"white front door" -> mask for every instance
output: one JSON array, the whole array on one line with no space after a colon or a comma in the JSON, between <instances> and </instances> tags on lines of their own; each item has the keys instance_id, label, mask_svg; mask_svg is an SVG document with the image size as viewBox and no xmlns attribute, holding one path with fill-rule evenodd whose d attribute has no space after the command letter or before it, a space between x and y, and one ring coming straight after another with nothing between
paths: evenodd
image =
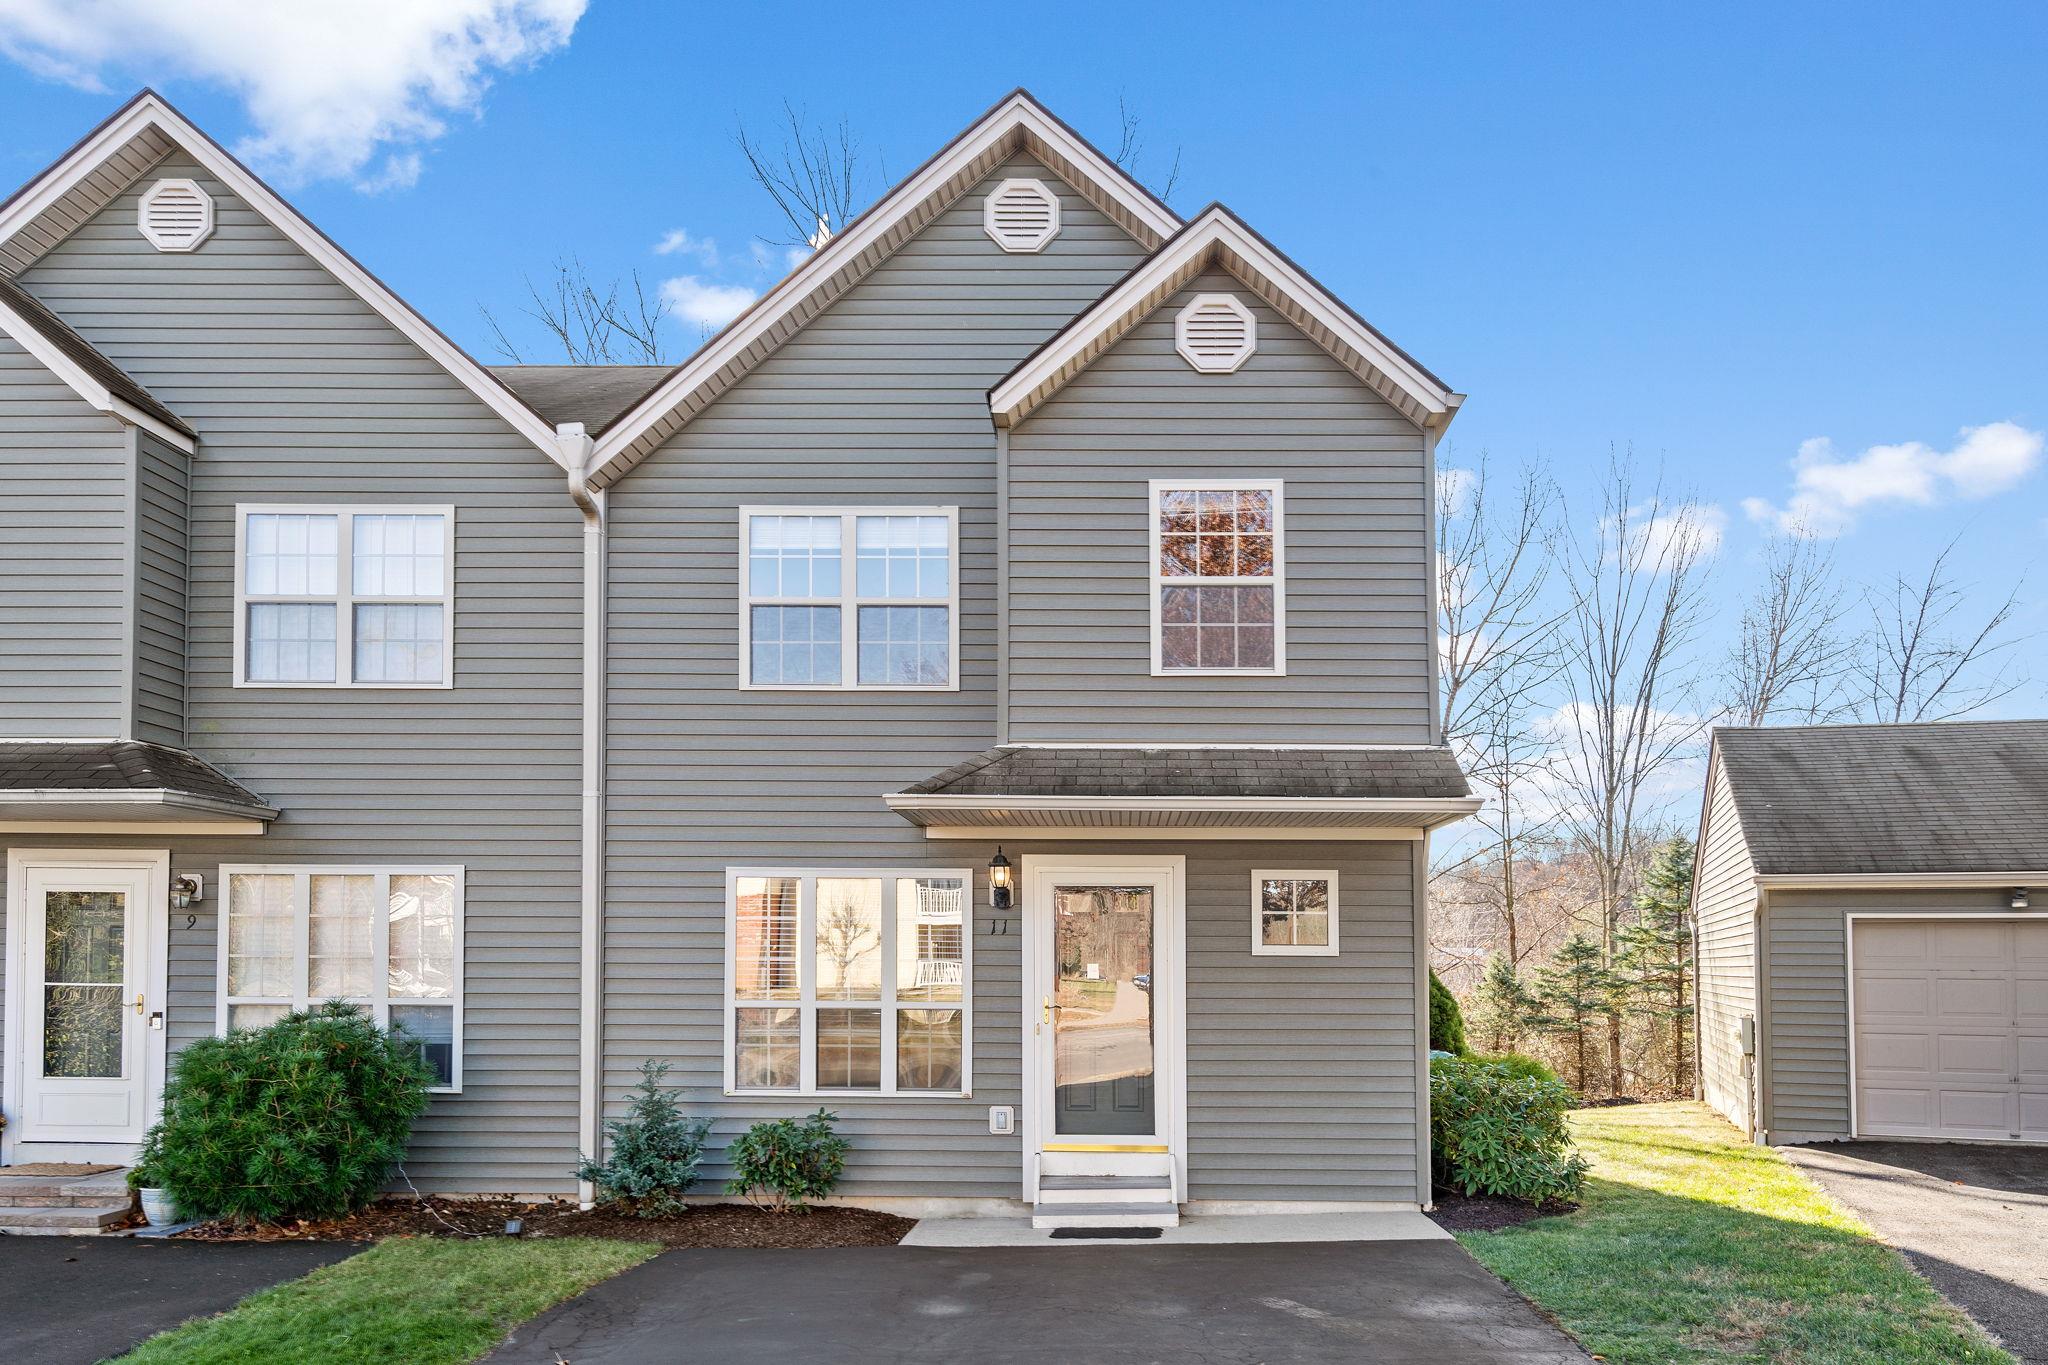
<instances>
[{"instance_id":1,"label":"white front door","mask_svg":"<svg viewBox=\"0 0 2048 1365\"><path fill-rule=\"evenodd\" d=\"M134 1146L153 1120L160 1095L164 1054L164 956L168 922L167 853L16 853L9 858L6 1097L9 1149L42 1144Z\"/></svg>"},{"instance_id":2,"label":"white front door","mask_svg":"<svg viewBox=\"0 0 2048 1365\"><path fill-rule=\"evenodd\" d=\"M1184 1197L1185 1074L1182 867L1180 859L1026 858L1025 880L1028 951L1025 1036L1027 1044L1026 1195L1034 1195L1039 1174L1171 1174L1178 1197Z\"/></svg>"}]
</instances>

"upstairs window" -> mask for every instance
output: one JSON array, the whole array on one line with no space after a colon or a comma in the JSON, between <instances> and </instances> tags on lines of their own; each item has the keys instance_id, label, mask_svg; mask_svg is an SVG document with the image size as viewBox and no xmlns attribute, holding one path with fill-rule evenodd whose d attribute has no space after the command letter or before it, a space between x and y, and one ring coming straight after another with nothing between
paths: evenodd
<instances>
[{"instance_id":1,"label":"upstairs window","mask_svg":"<svg viewBox=\"0 0 2048 1365\"><path fill-rule=\"evenodd\" d=\"M248 507L238 508L234 653L236 686L445 688L452 685L452 507L399 506L334 508Z\"/></svg>"},{"instance_id":2,"label":"upstairs window","mask_svg":"<svg viewBox=\"0 0 2048 1365\"><path fill-rule=\"evenodd\" d=\"M740 685L750 689L956 689L958 644L957 508L828 509L795 507L742 509Z\"/></svg>"},{"instance_id":3,"label":"upstairs window","mask_svg":"<svg viewBox=\"0 0 2048 1365\"><path fill-rule=\"evenodd\" d=\"M1154 481L1151 485L1152 657L1154 675L1279 675L1285 673L1282 484L1277 481Z\"/></svg>"}]
</instances>

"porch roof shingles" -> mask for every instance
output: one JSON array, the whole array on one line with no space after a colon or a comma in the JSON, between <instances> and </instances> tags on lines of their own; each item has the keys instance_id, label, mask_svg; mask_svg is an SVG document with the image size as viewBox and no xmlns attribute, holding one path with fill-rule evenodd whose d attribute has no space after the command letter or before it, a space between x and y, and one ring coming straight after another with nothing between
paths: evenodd
<instances>
[{"instance_id":1,"label":"porch roof shingles","mask_svg":"<svg viewBox=\"0 0 2048 1365\"><path fill-rule=\"evenodd\" d=\"M1720 729L1714 739L1753 862L1762 875L1911 874L1953 872L1993 873L2048 870L2048 720Z\"/></svg>"},{"instance_id":2,"label":"porch roof shingles","mask_svg":"<svg viewBox=\"0 0 2048 1365\"><path fill-rule=\"evenodd\" d=\"M196 436L191 427L15 280L0 274L0 301L57 351L115 397L190 438Z\"/></svg>"},{"instance_id":3,"label":"porch roof shingles","mask_svg":"<svg viewBox=\"0 0 2048 1365\"><path fill-rule=\"evenodd\" d=\"M243 812L254 818L270 818L278 813L260 797L194 755L176 748L140 741L32 741L0 740L0 806L33 794L55 800L71 794L84 798L104 798L124 793L175 798Z\"/></svg>"},{"instance_id":4,"label":"porch roof shingles","mask_svg":"<svg viewBox=\"0 0 2048 1365\"><path fill-rule=\"evenodd\" d=\"M1336 800L1442 800L1468 797L1470 788L1449 751L1439 748L1364 750L1306 749L1153 749L997 747L904 789L903 795L1014 797L1177 797Z\"/></svg>"}]
</instances>

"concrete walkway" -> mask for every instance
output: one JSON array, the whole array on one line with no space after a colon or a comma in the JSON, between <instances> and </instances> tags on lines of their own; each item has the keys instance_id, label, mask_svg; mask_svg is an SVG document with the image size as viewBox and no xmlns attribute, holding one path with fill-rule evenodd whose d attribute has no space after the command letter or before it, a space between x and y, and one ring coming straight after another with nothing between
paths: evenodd
<instances>
[{"instance_id":1,"label":"concrete walkway","mask_svg":"<svg viewBox=\"0 0 2048 1365\"><path fill-rule=\"evenodd\" d=\"M47 1365L87 1365L127 1351L146 1338L191 1318L224 1311L251 1293L357 1253L362 1247L343 1243L224 1243L145 1241L124 1238L0 1237L0 1359Z\"/></svg>"},{"instance_id":2,"label":"concrete walkway","mask_svg":"<svg viewBox=\"0 0 2048 1365\"><path fill-rule=\"evenodd\" d=\"M1159 1230L1156 1238L1098 1242L1104 1246L1214 1245L1276 1243L1423 1241L1451 1241L1451 1236L1420 1212L1371 1212L1355 1213L1224 1215L1187 1214L1176 1227ZM904 1240L904 1246L990 1247L1071 1246L1079 1239L1054 1238L1050 1230L1033 1229L1028 1211L1012 1216L921 1219Z\"/></svg>"},{"instance_id":3,"label":"concrete walkway","mask_svg":"<svg viewBox=\"0 0 2048 1365\"><path fill-rule=\"evenodd\" d=\"M1373 1362L1377 1365L1585 1365L1589 1356L1450 1241L1205 1246L1059 1244L1057 1248L873 1248L808 1251L672 1250L519 1327L488 1361L524 1365L671 1365L680 1358L737 1365L784 1365L791 1360L831 1360L837 1365L994 1365L1065 1360L1263 1365Z\"/></svg>"},{"instance_id":4,"label":"concrete walkway","mask_svg":"<svg viewBox=\"0 0 2048 1365\"><path fill-rule=\"evenodd\" d=\"M2048 1365L2048 1148L1901 1142L1863 1142L1785 1148L1783 1153L1826 1190L1867 1221L1949 1299L1967 1311L2029 1365Z\"/></svg>"}]
</instances>

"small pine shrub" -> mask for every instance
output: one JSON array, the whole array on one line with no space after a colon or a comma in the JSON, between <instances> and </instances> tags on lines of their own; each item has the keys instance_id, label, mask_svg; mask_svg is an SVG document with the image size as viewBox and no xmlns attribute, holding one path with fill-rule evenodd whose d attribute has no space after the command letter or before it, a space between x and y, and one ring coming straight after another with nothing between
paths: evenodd
<instances>
[{"instance_id":1,"label":"small pine shrub","mask_svg":"<svg viewBox=\"0 0 2048 1365\"><path fill-rule=\"evenodd\" d=\"M1510 1074L1523 1078L1547 1081L1556 1081L1560 1079L1554 1069L1535 1057L1520 1053L1510 1052L1490 1055L1472 1054L1470 1060L1506 1070Z\"/></svg>"},{"instance_id":2,"label":"small pine shrub","mask_svg":"<svg viewBox=\"0 0 2048 1365\"><path fill-rule=\"evenodd\" d=\"M676 1092L660 1087L671 1066L651 1059L644 1062L625 1117L606 1123L609 1160L583 1159L575 1176L596 1185L599 1202L645 1217L672 1217L685 1211L681 1196L696 1182L710 1119L687 1119L681 1114Z\"/></svg>"},{"instance_id":3,"label":"small pine shrub","mask_svg":"<svg viewBox=\"0 0 2048 1365\"><path fill-rule=\"evenodd\" d=\"M832 1127L836 1116L821 1108L806 1119L783 1119L755 1124L726 1147L726 1158L734 1172L726 1191L746 1197L750 1203L776 1211L805 1210L807 1200L829 1195L839 1180L850 1143Z\"/></svg>"},{"instance_id":4,"label":"small pine shrub","mask_svg":"<svg viewBox=\"0 0 2048 1365\"><path fill-rule=\"evenodd\" d=\"M256 1029L195 1041L178 1054L164 1091L161 1117L147 1135L134 1179L143 1186L164 1188L182 1216L261 1221L345 1216L374 1200L406 1152L413 1122L426 1108L433 1075L420 1056L416 1041L380 1028L357 1006L331 1001Z\"/></svg>"},{"instance_id":5,"label":"small pine shrub","mask_svg":"<svg viewBox=\"0 0 2048 1365\"><path fill-rule=\"evenodd\" d=\"M1431 1049L1463 1057L1468 1050L1462 1011L1455 996L1438 978L1433 969L1429 975L1429 1024Z\"/></svg>"},{"instance_id":6,"label":"small pine shrub","mask_svg":"<svg viewBox=\"0 0 2048 1365\"><path fill-rule=\"evenodd\" d=\"M1575 1199L1581 1190L1588 1163L1574 1149L1564 1117L1573 1097L1562 1081L1520 1075L1512 1065L1452 1057L1431 1063L1431 1131L1436 1181L1460 1193L1504 1196L1538 1204Z\"/></svg>"}]
</instances>

